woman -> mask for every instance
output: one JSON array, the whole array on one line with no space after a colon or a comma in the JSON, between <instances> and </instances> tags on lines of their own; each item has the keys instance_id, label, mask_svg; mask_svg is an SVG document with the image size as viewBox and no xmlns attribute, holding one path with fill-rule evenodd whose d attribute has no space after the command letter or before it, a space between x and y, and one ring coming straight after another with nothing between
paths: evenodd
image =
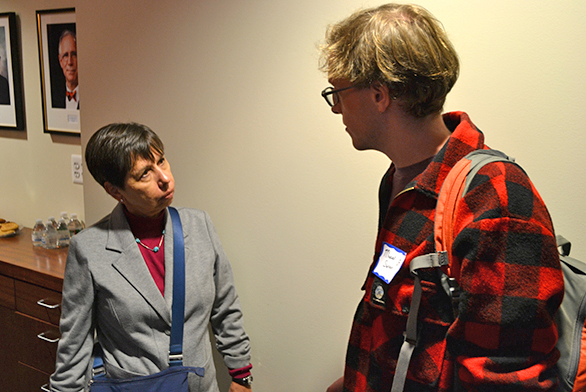
<instances>
[{"instance_id":1,"label":"woman","mask_svg":"<svg viewBox=\"0 0 586 392\"><path fill-rule=\"evenodd\" d=\"M158 136L145 125L131 123L107 125L96 132L89 141L86 150L86 164L91 174L118 203L111 214L72 238L65 270L60 328L62 336L58 348L56 370L51 377L51 390L56 391L81 391L89 384L94 336L103 349L106 377L125 378L156 373L168 367L169 336L171 321L172 276L164 271L172 271L173 255L172 223L167 210L173 199L175 185L169 164L164 155L164 146ZM244 330L239 300L235 289L230 265L210 219L204 211L178 207L185 238L185 317L183 347L184 365L205 368L205 377L189 374L190 391L218 391L208 331L210 322L220 351L233 379L229 392L251 391L249 339Z\"/></svg>"}]
</instances>

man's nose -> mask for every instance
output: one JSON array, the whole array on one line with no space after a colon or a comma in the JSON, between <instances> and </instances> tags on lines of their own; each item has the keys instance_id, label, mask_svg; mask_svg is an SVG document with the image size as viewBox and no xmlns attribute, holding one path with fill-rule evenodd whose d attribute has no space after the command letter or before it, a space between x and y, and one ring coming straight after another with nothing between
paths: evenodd
<instances>
[{"instance_id":1,"label":"man's nose","mask_svg":"<svg viewBox=\"0 0 586 392\"><path fill-rule=\"evenodd\" d=\"M334 106L331 107L331 111L335 114L341 114L340 105L338 101Z\"/></svg>"}]
</instances>

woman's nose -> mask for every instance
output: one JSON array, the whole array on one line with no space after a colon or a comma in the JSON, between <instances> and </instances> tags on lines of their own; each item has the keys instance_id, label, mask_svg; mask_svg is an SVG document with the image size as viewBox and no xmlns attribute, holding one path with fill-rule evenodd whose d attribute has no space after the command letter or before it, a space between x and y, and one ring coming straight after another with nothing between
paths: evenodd
<instances>
[{"instance_id":1,"label":"woman's nose","mask_svg":"<svg viewBox=\"0 0 586 392\"><path fill-rule=\"evenodd\" d=\"M162 184L168 184L171 180L172 176L170 171L167 171L160 168L158 168L158 174L159 182Z\"/></svg>"}]
</instances>

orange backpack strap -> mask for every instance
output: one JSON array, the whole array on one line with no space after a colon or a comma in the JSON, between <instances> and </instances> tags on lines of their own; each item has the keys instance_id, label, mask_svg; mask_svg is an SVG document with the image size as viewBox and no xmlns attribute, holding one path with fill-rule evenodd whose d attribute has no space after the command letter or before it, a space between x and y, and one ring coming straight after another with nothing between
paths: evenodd
<instances>
[{"instance_id":1,"label":"orange backpack strap","mask_svg":"<svg viewBox=\"0 0 586 392\"><path fill-rule=\"evenodd\" d=\"M434 225L434 236L436 252L445 251L447 253L450 264L448 271L449 276L459 281L460 275L460 266L458 262L452 258L451 251L454 238L453 226L459 202L468 191L471 181L482 167L489 163L501 161L514 162L514 159L497 150L475 150L464 157L451 169L443 183L438 198L436 209Z\"/></svg>"},{"instance_id":2,"label":"orange backpack strap","mask_svg":"<svg viewBox=\"0 0 586 392\"><path fill-rule=\"evenodd\" d=\"M434 224L434 237L436 252L416 257L411 260L410 271L414 279L414 290L406 326L405 339L401 348L392 385L391 392L399 392L403 391L412 354L417 344L417 321L422 292L421 281L418 273L418 269L437 268L447 268L448 274L446 281L442 285L453 301L455 316L457 316L458 294L457 280L459 280L460 266L454 262L451 253L451 249L454 237L453 232L453 225L458 203L470 186L470 181L485 164L498 161L515 161L503 153L496 150L475 150L463 158L451 169L443 183L437 200Z\"/></svg>"}]
</instances>

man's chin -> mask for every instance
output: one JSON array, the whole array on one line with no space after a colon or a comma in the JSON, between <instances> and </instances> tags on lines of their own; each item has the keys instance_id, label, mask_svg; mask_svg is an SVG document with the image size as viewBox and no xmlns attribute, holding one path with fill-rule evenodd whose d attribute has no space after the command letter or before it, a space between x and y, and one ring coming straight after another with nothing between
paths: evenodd
<instances>
[{"instance_id":1,"label":"man's chin","mask_svg":"<svg viewBox=\"0 0 586 392\"><path fill-rule=\"evenodd\" d=\"M352 144L355 149L359 151L364 151L370 149L370 148L363 145L353 139L352 140Z\"/></svg>"}]
</instances>

